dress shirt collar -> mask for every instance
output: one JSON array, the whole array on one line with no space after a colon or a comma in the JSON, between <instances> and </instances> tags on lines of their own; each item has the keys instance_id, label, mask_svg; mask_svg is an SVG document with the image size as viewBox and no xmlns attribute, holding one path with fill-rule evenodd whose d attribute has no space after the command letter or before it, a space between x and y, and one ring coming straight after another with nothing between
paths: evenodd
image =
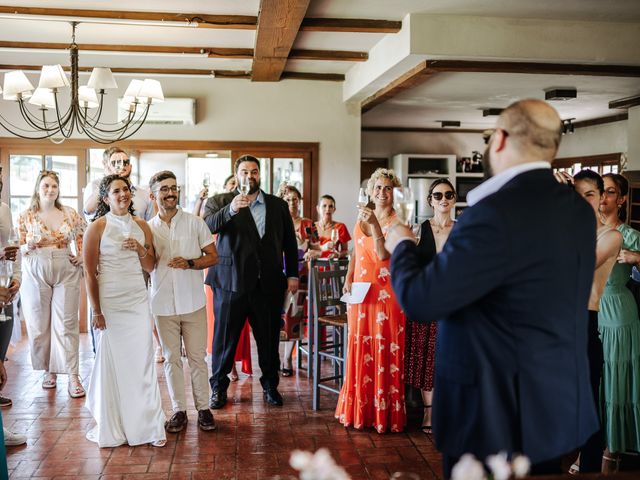
<instances>
[{"instance_id":1,"label":"dress shirt collar","mask_svg":"<svg viewBox=\"0 0 640 480\"><path fill-rule=\"evenodd\" d=\"M546 161L535 161L521 164L511 167L496 175L486 180L468 193L466 198L469 206L473 206L480 201L498 191L511 180L517 176L530 170L543 169L551 169L550 163Z\"/></svg>"}]
</instances>

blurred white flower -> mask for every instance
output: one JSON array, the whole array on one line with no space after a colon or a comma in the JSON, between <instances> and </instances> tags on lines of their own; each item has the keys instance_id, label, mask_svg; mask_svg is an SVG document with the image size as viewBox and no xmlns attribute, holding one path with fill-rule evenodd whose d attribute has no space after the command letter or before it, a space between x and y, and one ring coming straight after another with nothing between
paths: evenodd
<instances>
[{"instance_id":1,"label":"blurred white flower","mask_svg":"<svg viewBox=\"0 0 640 480\"><path fill-rule=\"evenodd\" d=\"M512 462L512 466L513 472L516 478L521 478L527 476L531 467L531 463L527 456L521 455L514 455Z\"/></svg>"},{"instance_id":2,"label":"blurred white flower","mask_svg":"<svg viewBox=\"0 0 640 480\"><path fill-rule=\"evenodd\" d=\"M484 480L484 468L481 462L476 459L474 455L470 454L464 454L452 469L451 476L451 480Z\"/></svg>"},{"instance_id":3,"label":"blurred white flower","mask_svg":"<svg viewBox=\"0 0 640 480\"><path fill-rule=\"evenodd\" d=\"M295 469L299 471L301 480L348 480L350 479L345 470L335 463L328 449L322 447L314 454L297 450L292 453L290 460L290 465Z\"/></svg>"},{"instance_id":4,"label":"blurred white flower","mask_svg":"<svg viewBox=\"0 0 640 480\"><path fill-rule=\"evenodd\" d=\"M508 480L511 475L511 467L508 460L506 452L500 452L499 454L493 455L488 456L485 461L491 472L495 480Z\"/></svg>"}]
</instances>

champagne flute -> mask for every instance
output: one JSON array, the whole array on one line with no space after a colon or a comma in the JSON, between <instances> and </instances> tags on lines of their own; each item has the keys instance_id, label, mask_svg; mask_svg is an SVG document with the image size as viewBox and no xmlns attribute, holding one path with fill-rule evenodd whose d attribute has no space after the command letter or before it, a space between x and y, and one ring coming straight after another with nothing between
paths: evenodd
<instances>
[{"instance_id":1,"label":"champagne flute","mask_svg":"<svg viewBox=\"0 0 640 480\"><path fill-rule=\"evenodd\" d=\"M209 173L205 173L203 177L203 179L202 184L205 189L208 189L210 184L210 175Z\"/></svg>"},{"instance_id":2,"label":"champagne flute","mask_svg":"<svg viewBox=\"0 0 640 480\"><path fill-rule=\"evenodd\" d=\"M36 244L40 243L42 240L42 233L40 228L36 221L32 226L31 230L31 234L32 242Z\"/></svg>"},{"instance_id":3,"label":"champagne flute","mask_svg":"<svg viewBox=\"0 0 640 480\"><path fill-rule=\"evenodd\" d=\"M67 237L68 245L71 255L75 257L78 255L78 251L76 242L76 238L75 231L71 230L68 235Z\"/></svg>"},{"instance_id":4,"label":"champagne flute","mask_svg":"<svg viewBox=\"0 0 640 480\"><path fill-rule=\"evenodd\" d=\"M250 182L248 176L243 176L241 177L240 178L240 190L241 194L245 196L249 194L250 186Z\"/></svg>"},{"instance_id":5,"label":"champagne flute","mask_svg":"<svg viewBox=\"0 0 640 480\"><path fill-rule=\"evenodd\" d=\"M361 207L365 207L368 203L369 199L365 188L361 188L359 189L358 202L358 206Z\"/></svg>"},{"instance_id":6,"label":"champagne flute","mask_svg":"<svg viewBox=\"0 0 640 480\"><path fill-rule=\"evenodd\" d=\"M333 245L333 250L336 254L340 252L338 252L339 240L339 232L338 230L335 226L331 231L331 241Z\"/></svg>"},{"instance_id":7,"label":"champagne flute","mask_svg":"<svg viewBox=\"0 0 640 480\"><path fill-rule=\"evenodd\" d=\"M8 289L11 284L12 277L13 273L13 262L6 260L0 260L0 286ZM12 318L6 315L5 310L5 305L3 302L0 312L0 322L8 321Z\"/></svg>"},{"instance_id":8,"label":"champagne flute","mask_svg":"<svg viewBox=\"0 0 640 480\"><path fill-rule=\"evenodd\" d=\"M132 232L132 224L133 220L129 217L123 224L122 229L123 240L127 240L131 238Z\"/></svg>"},{"instance_id":9,"label":"champagne flute","mask_svg":"<svg viewBox=\"0 0 640 480\"><path fill-rule=\"evenodd\" d=\"M16 228L11 228L9 233L8 240L8 245L14 247L18 247L19 245L19 235Z\"/></svg>"},{"instance_id":10,"label":"champagne flute","mask_svg":"<svg viewBox=\"0 0 640 480\"><path fill-rule=\"evenodd\" d=\"M410 187L397 187L393 189L394 208L398 217L402 223L411 226L413 223L413 214L415 206L413 193Z\"/></svg>"},{"instance_id":11,"label":"champagne flute","mask_svg":"<svg viewBox=\"0 0 640 480\"><path fill-rule=\"evenodd\" d=\"M119 158L117 159L116 159L114 163L114 167L116 171L117 174L120 174L122 172L124 165L123 159Z\"/></svg>"},{"instance_id":12,"label":"champagne flute","mask_svg":"<svg viewBox=\"0 0 640 480\"><path fill-rule=\"evenodd\" d=\"M420 242L421 234L422 227L420 223L415 223L417 224L413 225L412 230L413 233L416 238L416 242L417 244Z\"/></svg>"}]
</instances>

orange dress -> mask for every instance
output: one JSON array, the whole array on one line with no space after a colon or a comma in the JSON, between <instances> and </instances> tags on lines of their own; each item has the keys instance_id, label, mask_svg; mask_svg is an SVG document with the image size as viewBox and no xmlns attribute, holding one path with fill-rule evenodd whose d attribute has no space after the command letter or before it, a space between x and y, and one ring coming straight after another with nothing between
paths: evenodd
<instances>
[{"instance_id":1,"label":"orange dress","mask_svg":"<svg viewBox=\"0 0 640 480\"><path fill-rule=\"evenodd\" d=\"M248 375L252 375L252 364L251 355L250 334L251 330L248 321L246 321L241 333L236 350L234 361L242 361L241 371ZM205 285L207 320L208 326L207 353L212 354L212 343L214 332L214 318L213 295L213 290L207 285ZM204 271L205 279L209 269Z\"/></svg>"},{"instance_id":2,"label":"orange dress","mask_svg":"<svg viewBox=\"0 0 640 480\"><path fill-rule=\"evenodd\" d=\"M404 364L405 316L396 300L391 284L390 273L390 260L379 261L375 251L373 238L365 236L357 223L354 230L355 252L354 282L372 282L363 303L348 306L348 322L349 332L346 374L334 416L343 424L358 429L373 427L380 433L402 431L406 424L406 417L404 393ZM386 236L386 227L383 232Z\"/></svg>"}]
</instances>

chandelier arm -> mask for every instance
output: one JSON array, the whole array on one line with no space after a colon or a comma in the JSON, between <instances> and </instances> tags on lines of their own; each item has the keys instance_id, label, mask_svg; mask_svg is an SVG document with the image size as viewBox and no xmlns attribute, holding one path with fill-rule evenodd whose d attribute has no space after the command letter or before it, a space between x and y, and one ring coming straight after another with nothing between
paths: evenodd
<instances>
[{"instance_id":1,"label":"chandelier arm","mask_svg":"<svg viewBox=\"0 0 640 480\"><path fill-rule=\"evenodd\" d=\"M144 115L139 124L131 131L127 134L126 128L121 131L119 136L110 140L106 138L102 138L97 136L95 132L91 131L92 132L86 131L87 136L96 142L105 144L112 143L130 138L133 135L141 128L145 121L149 111L148 107L145 111ZM128 121L127 126L132 123Z\"/></svg>"},{"instance_id":2,"label":"chandelier arm","mask_svg":"<svg viewBox=\"0 0 640 480\"><path fill-rule=\"evenodd\" d=\"M42 131L55 133L59 128L53 128L47 127L46 123L39 125L40 120L31 112L28 109L24 104L24 100L19 100L18 103L20 112L23 118L28 125L34 129Z\"/></svg>"},{"instance_id":3,"label":"chandelier arm","mask_svg":"<svg viewBox=\"0 0 640 480\"><path fill-rule=\"evenodd\" d=\"M144 122L148 114L149 108L149 104L147 104L144 113L139 116L137 120L135 118L135 113L130 113L125 123L120 124L120 122L113 124L101 124L104 125L121 125L117 128L113 129L105 128L102 126L95 126L91 129L108 135L113 134L117 135L120 134L128 129L132 123Z\"/></svg>"},{"instance_id":4,"label":"chandelier arm","mask_svg":"<svg viewBox=\"0 0 640 480\"><path fill-rule=\"evenodd\" d=\"M90 126L97 130L107 132L118 132L122 129L123 121L119 121L117 122L97 122L93 125ZM124 122L125 125L128 125L133 119L136 113L129 112L127 118ZM80 111L80 116L84 119L93 120L90 116L81 113ZM104 127L111 126L119 126L120 127L113 129L109 129ZM143 117L142 113L138 118L138 120Z\"/></svg>"},{"instance_id":5,"label":"chandelier arm","mask_svg":"<svg viewBox=\"0 0 640 480\"><path fill-rule=\"evenodd\" d=\"M0 115L0 126L6 130L13 135L23 139L40 140L45 139L51 137L53 133L42 136L29 136L25 134L18 133L17 131L25 132L30 133L35 133L35 131L23 129L14 125L5 118L4 116ZM37 130L42 131L41 128Z\"/></svg>"}]
</instances>

